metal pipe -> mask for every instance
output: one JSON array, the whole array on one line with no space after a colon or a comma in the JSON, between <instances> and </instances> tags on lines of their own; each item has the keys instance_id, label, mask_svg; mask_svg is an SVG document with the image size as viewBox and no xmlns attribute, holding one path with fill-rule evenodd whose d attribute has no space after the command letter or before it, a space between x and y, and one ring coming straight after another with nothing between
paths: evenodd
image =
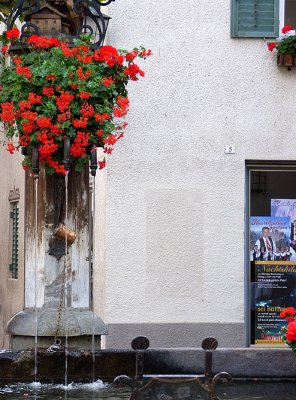
<instances>
[{"instance_id":1,"label":"metal pipe","mask_svg":"<svg viewBox=\"0 0 296 400\"><path fill-rule=\"evenodd\" d=\"M93 145L91 150L91 154L90 167L91 174L94 178L96 175L96 171L98 167L97 156L96 146L94 145Z\"/></svg>"},{"instance_id":2,"label":"metal pipe","mask_svg":"<svg viewBox=\"0 0 296 400\"><path fill-rule=\"evenodd\" d=\"M34 145L32 153L32 170L34 175L34 179L38 179L39 175L40 168L39 165L39 155L38 146L36 145Z\"/></svg>"},{"instance_id":3,"label":"metal pipe","mask_svg":"<svg viewBox=\"0 0 296 400\"><path fill-rule=\"evenodd\" d=\"M66 171L69 171L70 169L70 148L71 144L70 139L69 137L65 137L64 140L63 155L63 159L62 161L64 165Z\"/></svg>"}]
</instances>

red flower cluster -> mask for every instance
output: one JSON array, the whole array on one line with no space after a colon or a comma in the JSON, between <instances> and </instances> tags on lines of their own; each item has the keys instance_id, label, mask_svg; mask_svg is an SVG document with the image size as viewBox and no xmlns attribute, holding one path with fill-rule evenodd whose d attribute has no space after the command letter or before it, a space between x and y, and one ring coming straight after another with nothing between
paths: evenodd
<instances>
[{"instance_id":1,"label":"red flower cluster","mask_svg":"<svg viewBox=\"0 0 296 400\"><path fill-rule=\"evenodd\" d=\"M129 54L126 54L125 58L126 60L131 62L135 60L134 59L139 55L139 52L136 50L132 50L134 51L127 53Z\"/></svg>"},{"instance_id":2,"label":"red flower cluster","mask_svg":"<svg viewBox=\"0 0 296 400\"><path fill-rule=\"evenodd\" d=\"M288 307L286 308L280 313L280 317L285 319L290 322L290 321L294 320L294 317L292 316L296 315L296 310L292 307Z\"/></svg>"},{"instance_id":3,"label":"red flower cluster","mask_svg":"<svg viewBox=\"0 0 296 400\"><path fill-rule=\"evenodd\" d=\"M145 76L145 75L144 71L140 69L138 65L134 63L131 63L124 71L125 74L130 77L130 79L135 81L139 79L138 76L139 75L143 77Z\"/></svg>"},{"instance_id":4,"label":"red flower cluster","mask_svg":"<svg viewBox=\"0 0 296 400\"><path fill-rule=\"evenodd\" d=\"M285 34L292 30L292 26L288 25L285 25L282 29L282 33Z\"/></svg>"},{"instance_id":5,"label":"red flower cluster","mask_svg":"<svg viewBox=\"0 0 296 400\"><path fill-rule=\"evenodd\" d=\"M73 119L72 121L72 125L76 128L85 128L87 127L88 119L86 118L81 118L78 120Z\"/></svg>"},{"instance_id":6,"label":"red flower cluster","mask_svg":"<svg viewBox=\"0 0 296 400\"><path fill-rule=\"evenodd\" d=\"M290 342L296 341L296 320L292 321L288 324L286 334L287 340Z\"/></svg>"},{"instance_id":7,"label":"red flower cluster","mask_svg":"<svg viewBox=\"0 0 296 400\"><path fill-rule=\"evenodd\" d=\"M84 75L83 70L81 66L79 66L77 70L77 74L78 80L84 80L84 81L88 78L90 77L91 73L90 69L89 71L88 69Z\"/></svg>"},{"instance_id":8,"label":"red flower cluster","mask_svg":"<svg viewBox=\"0 0 296 400\"><path fill-rule=\"evenodd\" d=\"M124 57L120 55L116 49L114 47L110 46L104 46L94 52L94 57L93 57L95 61L106 62L109 67L113 67L115 65L122 65L124 60Z\"/></svg>"},{"instance_id":9,"label":"red flower cluster","mask_svg":"<svg viewBox=\"0 0 296 400\"><path fill-rule=\"evenodd\" d=\"M296 310L292 307L287 307L280 313L280 317L286 319L287 322L288 320L288 324L287 328L284 328L285 334L285 335L284 339L289 346L293 348L295 344L296 345Z\"/></svg>"},{"instance_id":10,"label":"red flower cluster","mask_svg":"<svg viewBox=\"0 0 296 400\"><path fill-rule=\"evenodd\" d=\"M129 109L129 101L128 97L117 96L116 105L113 111L114 116L120 118L126 115Z\"/></svg>"},{"instance_id":11,"label":"red flower cluster","mask_svg":"<svg viewBox=\"0 0 296 400\"><path fill-rule=\"evenodd\" d=\"M59 111L63 113L63 112L68 110L69 108L69 104L74 100L74 96L69 93L71 92L65 91L67 92L62 91L61 95L56 97L56 103L58 107Z\"/></svg>"},{"instance_id":12,"label":"red flower cluster","mask_svg":"<svg viewBox=\"0 0 296 400\"><path fill-rule=\"evenodd\" d=\"M83 91L81 91L80 94L81 99L88 99L90 97L90 93Z\"/></svg>"},{"instance_id":13,"label":"red flower cluster","mask_svg":"<svg viewBox=\"0 0 296 400\"><path fill-rule=\"evenodd\" d=\"M30 92L28 98L28 102L32 104L40 104L42 101L42 97L38 95L37 95L34 93Z\"/></svg>"},{"instance_id":14,"label":"red flower cluster","mask_svg":"<svg viewBox=\"0 0 296 400\"><path fill-rule=\"evenodd\" d=\"M49 97L54 95L54 88L51 87L47 88L49 87L45 87L42 89L42 93L47 96Z\"/></svg>"},{"instance_id":15,"label":"red flower cluster","mask_svg":"<svg viewBox=\"0 0 296 400\"><path fill-rule=\"evenodd\" d=\"M30 80L32 76L31 71L30 73L30 68L28 67L23 67L19 65L18 66L17 64L16 69L17 74L22 75L24 75L30 82Z\"/></svg>"},{"instance_id":16,"label":"red flower cluster","mask_svg":"<svg viewBox=\"0 0 296 400\"><path fill-rule=\"evenodd\" d=\"M3 122L6 123L13 123L15 116L14 110L14 106L12 102L6 102L1 104L2 112L0 113L0 117Z\"/></svg>"},{"instance_id":17,"label":"red flower cluster","mask_svg":"<svg viewBox=\"0 0 296 400\"><path fill-rule=\"evenodd\" d=\"M105 168L106 164L106 162L105 157L103 160L98 162L99 166L99 168L100 170L104 168Z\"/></svg>"},{"instance_id":18,"label":"red flower cluster","mask_svg":"<svg viewBox=\"0 0 296 400\"><path fill-rule=\"evenodd\" d=\"M51 129L52 128L52 124L50 118L46 117L40 117L36 119L37 126L40 128L47 128Z\"/></svg>"},{"instance_id":19,"label":"red flower cluster","mask_svg":"<svg viewBox=\"0 0 296 400\"><path fill-rule=\"evenodd\" d=\"M102 115L100 114L96 114L95 119L95 121L101 123L99 124L104 124L105 122L106 121L110 119L110 114L104 113Z\"/></svg>"},{"instance_id":20,"label":"red flower cluster","mask_svg":"<svg viewBox=\"0 0 296 400\"><path fill-rule=\"evenodd\" d=\"M86 153L86 147L88 146L88 142L90 134L84 132L78 131L73 143L71 146L70 150L70 154L74 157L80 157Z\"/></svg>"},{"instance_id":21,"label":"red flower cluster","mask_svg":"<svg viewBox=\"0 0 296 400\"><path fill-rule=\"evenodd\" d=\"M269 51L273 51L276 47L276 43L272 42L270 43L268 43L267 46Z\"/></svg>"},{"instance_id":22,"label":"red flower cluster","mask_svg":"<svg viewBox=\"0 0 296 400\"><path fill-rule=\"evenodd\" d=\"M144 49L139 53L139 56L143 58L144 58L148 57L152 55L152 52L149 48L148 50Z\"/></svg>"},{"instance_id":23,"label":"red flower cluster","mask_svg":"<svg viewBox=\"0 0 296 400\"><path fill-rule=\"evenodd\" d=\"M8 143L7 144L6 150L11 154L15 154L13 153L17 150L16 149L13 143L10 142Z\"/></svg>"},{"instance_id":24,"label":"red flower cluster","mask_svg":"<svg viewBox=\"0 0 296 400\"><path fill-rule=\"evenodd\" d=\"M89 118L93 117L94 113L94 109L92 105L91 105L86 102L81 106L80 112L83 118Z\"/></svg>"},{"instance_id":25,"label":"red flower cluster","mask_svg":"<svg viewBox=\"0 0 296 400\"><path fill-rule=\"evenodd\" d=\"M88 161L90 156L87 150L94 146L104 146L105 154L111 154L114 146L123 135L123 131L127 124L117 119L126 115L129 109L129 101L127 96L126 86L129 80L136 80L145 74L134 61L136 57L146 57L151 54L151 50L135 49L129 53L122 51L123 55L111 46L104 46L93 52L87 43L81 41L79 45L70 48L68 44L55 38L32 35L28 40L31 52L14 57L14 63L11 67L11 75L0 80L3 89L0 93L0 120L8 125L10 135L15 131L19 138L19 145L30 147L38 145L40 159L49 173L57 172L65 175L65 169L62 163L63 138L71 137L70 156L78 172ZM8 39L16 39L19 35L19 31L14 29L6 33ZM7 149L11 154L16 150L13 143L9 142ZM106 166L106 159L98 161L100 170ZM15 100L15 90L19 92L18 101ZM1 52L5 55L8 49L3 47ZM30 161L27 157L25 164L30 166ZM20 79L20 75L26 78Z\"/></svg>"},{"instance_id":26,"label":"red flower cluster","mask_svg":"<svg viewBox=\"0 0 296 400\"><path fill-rule=\"evenodd\" d=\"M114 84L114 81L111 76L107 77L104 77L102 81L102 83L105 87L109 87L112 84Z\"/></svg>"},{"instance_id":27,"label":"red flower cluster","mask_svg":"<svg viewBox=\"0 0 296 400\"><path fill-rule=\"evenodd\" d=\"M9 39L9 40L18 38L20 34L20 31L16 28L12 28L12 29L7 31L6 34L7 39Z\"/></svg>"},{"instance_id":28,"label":"red flower cluster","mask_svg":"<svg viewBox=\"0 0 296 400\"><path fill-rule=\"evenodd\" d=\"M47 49L53 47L60 46L60 42L59 40L55 38L51 38L46 36L42 36L33 35L28 38L28 44L32 44L37 48L42 48Z\"/></svg>"}]
</instances>

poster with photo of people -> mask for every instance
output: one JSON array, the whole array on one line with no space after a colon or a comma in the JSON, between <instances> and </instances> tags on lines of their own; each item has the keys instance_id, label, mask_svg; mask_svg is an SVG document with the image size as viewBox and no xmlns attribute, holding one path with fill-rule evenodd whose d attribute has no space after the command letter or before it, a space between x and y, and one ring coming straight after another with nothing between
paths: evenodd
<instances>
[{"instance_id":1,"label":"poster with photo of people","mask_svg":"<svg viewBox=\"0 0 296 400\"><path fill-rule=\"evenodd\" d=\"M290 248L290 234L291 230L289 217L253 216L250 219L250 261L296 261L296 252Z\"/></svg>"},{"instance_id":2,"label":"poster with photo of people","mask_svg":"<svg viewBox=\"0 0 296 400\"><path fill-rule=\"evenodd\" d=\"M271 216L276 217L288 217L290 220L290 245L295 252L296 250L296 199L271 199Z\"/></svg>"}]
</instances>

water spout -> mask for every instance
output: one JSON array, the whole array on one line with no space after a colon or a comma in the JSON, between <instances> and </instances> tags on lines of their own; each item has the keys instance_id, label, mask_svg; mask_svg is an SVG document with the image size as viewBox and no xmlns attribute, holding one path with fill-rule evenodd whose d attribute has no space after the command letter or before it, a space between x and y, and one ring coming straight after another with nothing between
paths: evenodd
<instances>
[{"instance_id":1,"label":"water spout","mask_svg":"<svg viewBox=\"0 0 296 400\"><path fill-rule=\"evenodd\" d=\"M97 156L96 146L94 145L91 150L91 155L90 168L91 174L94 178L96 175L96 171L98 167Z\"/></svg>"},{"instance_id":2,"label":"water spout","mask_svg":"<svg viewBox=\"0 0 296 400\"><path fill-rule=\"evenodd\" d=\"M64 165L66 171L69 171L70 169L70 150L71 144L70 139L69 137L65 137L64 140L63 156L63 160L62 161Z\"/></svg>"},{"instance_id":3,"label":"water spout","mask_svg":"<svg viewBox=\"0 0 296 400\"><path fill-rule=\"evenodd\" d=\"M39 165L39 152L38 147L36 144L33 148L32 155L32 169L35 180L36 179L39 177L40 166Z\"/></svg>"}]
</instances>

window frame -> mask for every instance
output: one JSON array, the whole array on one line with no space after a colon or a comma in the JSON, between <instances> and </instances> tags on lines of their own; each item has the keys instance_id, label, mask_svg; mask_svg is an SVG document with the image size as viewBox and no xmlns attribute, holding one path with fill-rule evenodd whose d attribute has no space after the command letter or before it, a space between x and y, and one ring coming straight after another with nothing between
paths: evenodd
<instances>
[{"instance_id":1,"label":"window frame","mask_svg":"<svg viewBox=\"0 0 296 400\"><path fill-rule=\"evenodd\" d=\"M244 276L245 300L244 306L245 334L245 347L261 347L258 345L251 344L251 329L252 325L251 316L251 280L250 257L250 227L251 205L251 176L252 172L262 171L271 172L269 171L286 172L296 172L296 162L291 160L245 160L245 219L244 223L245 229L244 233L245 239L245 249L244 256L245 272ZM271 348L265 345L264 348Z\"/></svg>"},{"instance_id":2,"label":"window frame","mask_svg":"<svg viewBox=\"0 0 296 400\"><path fill-rule=\"evenodd\" d=\"M296 30L291 30L288 34L284 34L282 33L282 29L285 25L285 8L286 0L279 0L279 39L281 39L288 36L292 36L296 34Z\"/></svg>"}]
</instances>

